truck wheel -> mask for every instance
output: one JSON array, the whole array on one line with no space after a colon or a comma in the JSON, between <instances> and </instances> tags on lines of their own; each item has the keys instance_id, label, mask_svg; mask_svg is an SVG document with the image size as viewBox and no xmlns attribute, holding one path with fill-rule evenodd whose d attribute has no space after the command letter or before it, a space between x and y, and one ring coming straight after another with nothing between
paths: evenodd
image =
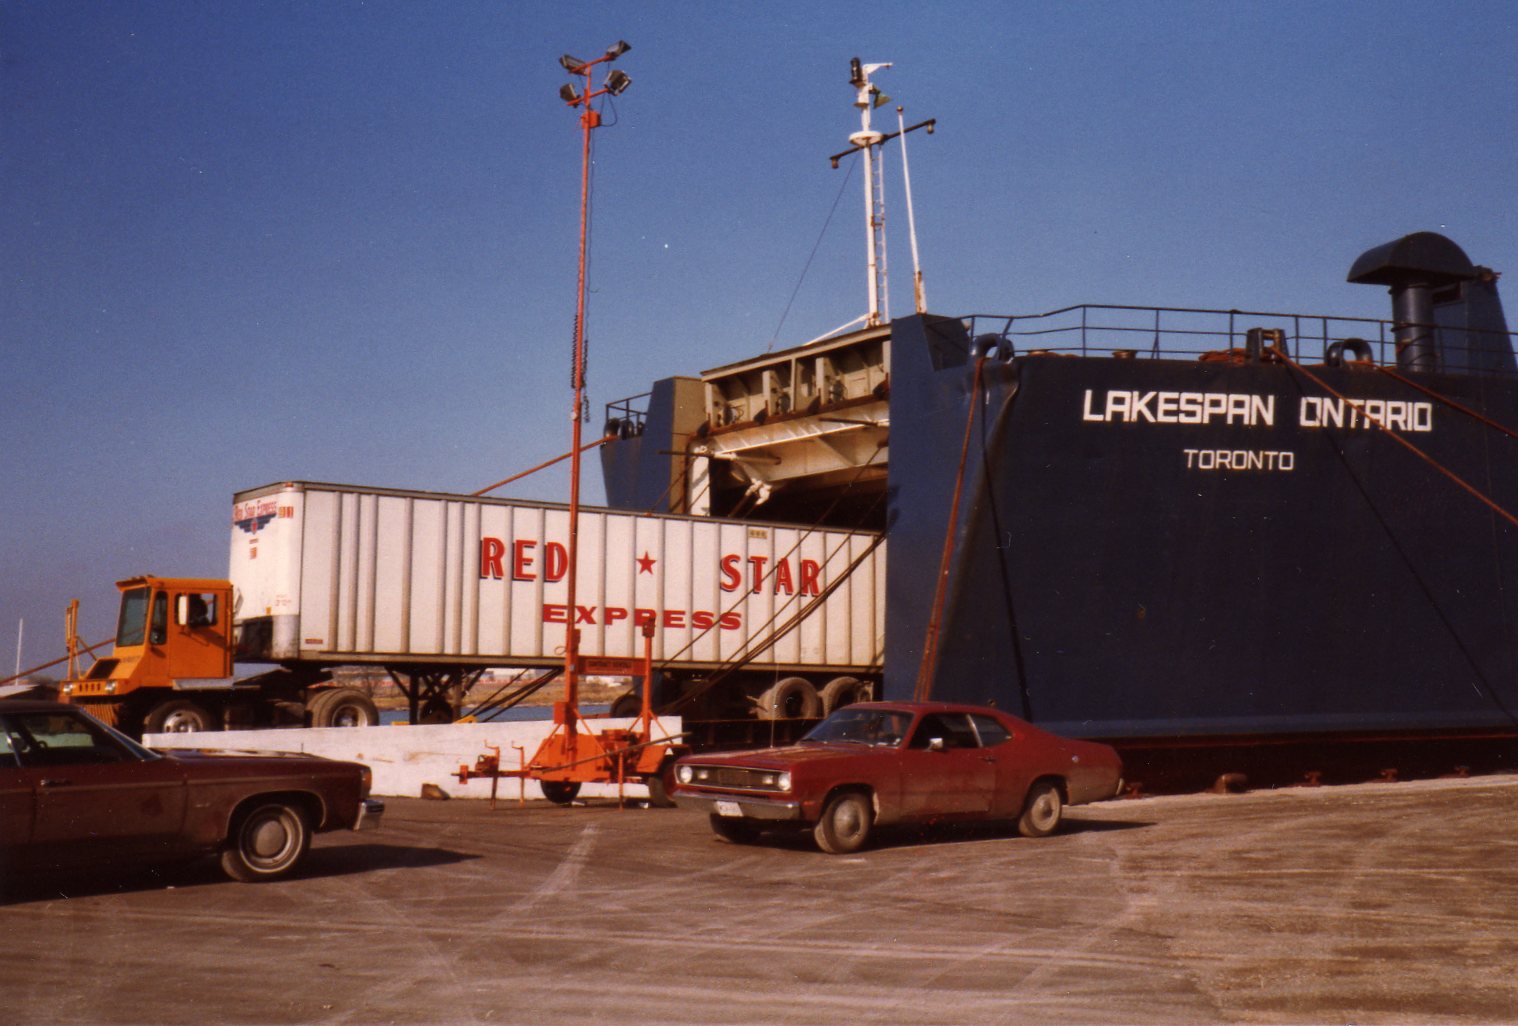
<instances>
[{"instance_id":1,"label":"truck wheel","mask_svg":"<svg viewBox=\"0 0 1518 1026\"><path fill-rule=\"evenodd\" d=\"M337 688L320 692L308 705L312 727L352 727L373 726L379 724L379 714L372 700L361 692L350 688Z\"/></svg>"},{"instance_id":2,"label":"truck wheel","mask_svg":"<svg viewBox=\"0 0 1518 1026\"><path fill-rule=\"evenodd\" d=\"M857 851L867 843L872 832L873 820L872 804L867 796L858 792L845 792L830 799L814 829L814 837L820 849L828 854L848 854Z\"/></svg>"},{"instance_id":3,"label":"truck wheel","mask_svg":"<svg viewBox=\"0 0 1518 1026\"><path fill-rule=\"evenodd\" d=\"M215 731L220 726L209 710L195 701L184 699L173 699L161 703L150 710L144 721L144 733L170 733Z\"/></svg>"},{"instance_id":4,"label":"truck wheel","mask_svg":"<svg viewBox=\"0 0 1518 1026\"><path fill-rule=\"evenodd\" d=\"M1059 790L1051 781L1043 780L1034 783L1028 793L1023 810L1018 821L1018 831L1022 836L1032 838L1047 836L1059 827L1062 815L1062 798Z\"/></svg>"},{"instance_id":5,"label":"truck wheel","mask_svg":"<svg viewBox=\"0 0 1518 1026\"><path fill-rule=\"evenodd\" d=\"M552 803L564 806L571 805L580 790L580 783L576 781L555 781L541 780L539 783L545 798Z\"/></svg>"},{"instance_id":6,"label":"truck wheel","mask_svg":"<svg viewBox=\"0 0 1518 1026\"><path fill-rule=\"evenodd\" d=\"M873 688L871 684L849 676L840 676L828 682L820 692L824 715L829 715L837 709L859 702L871 701Z\"/></svg>"},{"instance_id":7,"label":"truck wheel","mask_svg":"<svg viewBox=\"0 0 1518 1026\"><path fill-rule=\"evenodd\" d=\"M230 877L243 882L258 882L274 879L287 874L302 860L310 846L311 834L304 812L296 805L278 800L254 805L236 818L226 847L221 854L221 866Z\"/></svg>"},{"instance_id":8,"label":"truck wheel","mask_svg":"<svg viewBox=\"0 0 1518 1026\"><path fill-rule=\"evenodd\" d=\"M823 703L815 688L806 679L799 677L790 677L782 679L762 694L757 705L757 714L760 719L817 718L821 716Z\"/></svg>"},{"instance_id":9,"label":"truck wheel","mask_svg":"<svg viewBox=\"0 0 1518 1026\"><path fill-rule=\"evenodd\" d=\"M710 825L714 833L721 839L733 844L751 844L758 838L758 830L753 824L741 819L721 816L714 813L709 816Z\"/></svg>"}]
</instances>

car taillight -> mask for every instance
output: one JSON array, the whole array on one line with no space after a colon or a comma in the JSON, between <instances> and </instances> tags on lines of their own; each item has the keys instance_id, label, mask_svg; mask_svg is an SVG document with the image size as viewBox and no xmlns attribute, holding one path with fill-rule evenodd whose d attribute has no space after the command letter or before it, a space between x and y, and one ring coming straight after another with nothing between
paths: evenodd
<instances>
[{"instance_id":1,"label":"car taillight","mask_svg":"<svg viewBox=\"0 0 1518 1026\"><path fill-rule=\"evenodd\" d=\"M366 797L370 794L373 776L372 770L367 766L363 766L361 770L361 798Z\"/></svg>"}]
</instances>

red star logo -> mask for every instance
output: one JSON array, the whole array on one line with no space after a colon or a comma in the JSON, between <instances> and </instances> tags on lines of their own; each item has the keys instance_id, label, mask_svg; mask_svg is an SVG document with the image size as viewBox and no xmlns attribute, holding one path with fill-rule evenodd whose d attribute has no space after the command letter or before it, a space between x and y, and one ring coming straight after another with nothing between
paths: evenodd
<instances>
[{"instance_id":1,"label":"red star logo","mask_svg":"<svg viewBox=\"0 0 1518 1026\"><path fill-rule=\"evenodd\" d=\"M654 565L656 560L649 556L645 549L644 555L636 558L639 568L639 573L647 573L652 574Z\"/></svg>"}]
</instances>

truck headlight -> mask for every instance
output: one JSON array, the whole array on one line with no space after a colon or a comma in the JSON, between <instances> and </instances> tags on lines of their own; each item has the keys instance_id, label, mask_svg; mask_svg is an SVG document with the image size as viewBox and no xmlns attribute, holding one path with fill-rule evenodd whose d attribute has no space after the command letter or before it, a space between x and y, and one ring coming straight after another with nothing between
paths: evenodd
<instances>
[{"instance_id":1,"label":"truck headlight","mask_svg":"<svg viewBox=\"0 0 1518 1026\"><path fill-rule=\"evenodd\" d=\"M680 765L677 769L676 777L679 783L684 784L689 784L693 778L693 771L691 767L687 765Z\"/></svg>"}]
</instances>

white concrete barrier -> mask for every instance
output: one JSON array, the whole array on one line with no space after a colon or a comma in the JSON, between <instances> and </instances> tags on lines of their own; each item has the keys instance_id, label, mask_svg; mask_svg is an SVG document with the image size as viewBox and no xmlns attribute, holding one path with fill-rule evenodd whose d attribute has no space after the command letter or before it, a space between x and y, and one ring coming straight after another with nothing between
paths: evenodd
<instances>
[{"instance_id":1,"label":"white concrete barrier","mask_svg":"<svg viewBox=\"0 0 1518 1026\"><path fill-rule=\"evenodd\" d=\"M296 752L364 763L374 771L373 795L419 797L424 784L433 784L454 798L489 798L491 785L489 778L459 782L457 774L461 764L473 768L478 757L498 745L503 769L517 768L519 757L531 758L554 727L551 720L435 725L394 725L358 728L299 728L145 735L144 744L154 748ZM654 740L681 733L680 717L664 717L655 723ZM585 797L616 797L617 784L585 784L579 793ZM593 731L629 727L632 719L597 718L586 722ZM498 783L498 798L514 800L518 797L518 780L503 777ZM643 784L627 783L624 792L628 797L645 798L648 792ZM536 781L526 781L525 797L539 800L543 795Z\"/></svg>"}]
</instances>

